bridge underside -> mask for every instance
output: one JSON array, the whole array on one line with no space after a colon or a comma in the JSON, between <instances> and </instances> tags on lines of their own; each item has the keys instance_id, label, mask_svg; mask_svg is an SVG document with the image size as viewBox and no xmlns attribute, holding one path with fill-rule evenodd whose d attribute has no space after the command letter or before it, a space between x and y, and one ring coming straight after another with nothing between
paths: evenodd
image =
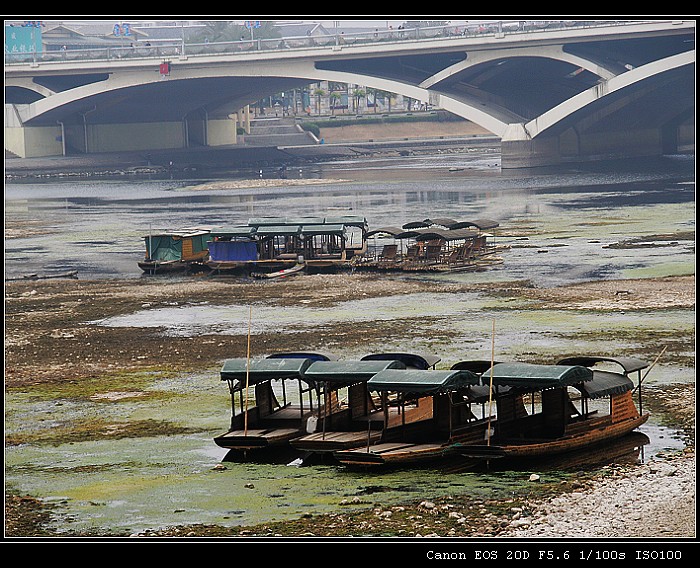
<instances>
[{"instance_id":1,"label":"bridge underside","mask_svg":"<svg viewBox=\"0 0 700 568\"><path fill-rule=\"evenodd\" d=\"M665 155L690 152L694 151L695 132L694 97L694 68L686 67L661 74L637 86L602 98L578 112L574 113L533 139L504 136L502 142L502 167L507 168L531 167L564 163Z\"/></svg>"},{"instance_id":2,"label":"bridge underside","mask_svg":"<svg viewBox=\"0 0 700 568\"><path fill-rule=\"evenodd\" d=\"M587 41L527 48L515 45L499 50L448 49L431 53L353 55L340 50L327 59L276 62L267 67L250 66L247 75L234 75L242 69L233 65L193 71L199 75L153 79L153 72L133 75L131 83L106 74L42 76L36 93L46 92L46 97L26 95L32 87L12 89L6 86L6 148L24 156L172 148L235 143L236 111L273 93L305 87L316 79L364 85L429 102L484 127L501 138L502 168L523 168L581 161L662 155L694 150L694 53L679 64L649 70L634 81L619 81L639 70L688 54L695 38L686 33L640 40Z\"/></svg>"}]
</instances>

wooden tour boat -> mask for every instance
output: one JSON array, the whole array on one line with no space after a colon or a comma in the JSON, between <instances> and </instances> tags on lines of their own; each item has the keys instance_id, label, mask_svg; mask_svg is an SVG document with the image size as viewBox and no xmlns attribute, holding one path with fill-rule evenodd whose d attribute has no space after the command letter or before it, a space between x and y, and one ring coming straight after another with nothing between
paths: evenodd
<instances>
[{"instance_id":1,"label":"wooden tour boat","mask_svg":"<svg viewBox=\"0 0 700 568\"><path fill-rule=\"evenodd\" d=\"M252 360L242 358L225 360L221 370L221 379L227 381L231 395L231 420L229 430L213 439L218 446L231 450L247 451L286 445L293 439L308 431L314 431L319 411L318 390L314 382L305 376L305 372L315 360L305 357L274 357ZM249 400L249 386L254 388L254 403ZM236 404L236 395L240 398Z\"/></svg>"},{"instance_id":2,"label":"wooden tour boat","mask_svg":"<svg viewBox=\"0 0 700 568\"><path fill-rule=\"evenodd\" d=\"M359 361L321 361L313 363L304 374L313 380L321 388L324 409L323 416L319 421L316 431L292 440L291 446L303 452L328 455L337 450L357 447L368 439L376 441L380 439L383 429L397 425L402 421L411 422L429 417L433 407L426 400L420 401L412 407L403 409L403 416L399 407L383 408L372 399L367 388L367 382L377 373L386 369L404 369L405 365L397 360L363 360ZM340 401L341 394L347 399L344 403Z\"/></svg>"},{"instance_id":3,"label":"wooden tour boat","mask_svg":"<svg viewBox=\"0 0 700 568\"><path fill-rule=\"evenodd\" d=\"M186 271L196 269L205 269L209 254L207 243L210 238L210 233L209 229L194 228L149 234L143 237L146 247L146 252L144 260L138 262L138 266L146 273L151 275Z\"/></svg>"},{"instance_id":4,"label":"wooden tour boat","mask_svg":"<svg viewBox=\"0 0 700 568\"><path fill-rule=\"evenodd\" d=\"M642 414L635 405L633 399L634 384L629 375L636 372L639 377L637 388L641 389L641 371L649 366L637 358L585 357L564 358L555 365L539 365L523 363L498 363L483 373L482 384L493 384L493 401L496 407L496 418L489 423L485 443L473 444L457 442L452 449L466 458L510 458L521 464L523 460L547 458L606 444L630 433L646 422L649 414ZM604 367L613 365L617 368L611 371ZM595 404L601 400L608 404Z\"/></svg>"},{"instance_id":5,"label":"wooden tour boat","mask_svg":"<svg viewBox=\"0 0 700 568\"><path fill-rule=\"evenodd\" d=\"M499 223L493 220L483 219L471 221L461 221L440 218L423 220L404 224L401 228L391 226L378 228L367 232L367 238L373 237L372 251L357 260L357 267L361 269L431 272L474 270L486 266L499 263L503 260L494 254L503 247L496 246L494 236L484 231L498 227ZM493 237L492 242L488 240L489 235Z\"/></svg>"},{"instance_id":6,"label":"wooden tour boat","mask_svg":"<svg viewBox=\"0 0 700 568\"><path fill-rule=\"evenodd\" d=\"M479 375L468 370L407 369L403 370L387 369L376 374L367 382L367 389L378 393L384 402L385 426L381 437L377 442L367 436L364 445L355 448L336 451L333 455L337 461L346 466L374 467L381 466L401 466L441 459L452 455L452 445L458 441L475 442L474 436L483 436L485 418L478 418L472 411L471 405L477 398L470 390L479 385ZM430 414L424 419L411 422L403 421L399 424L391 423L388 416L391 397L395 397L393 403L400 407L428 398L432 407Z\"/></svg>"},{"instance_id":7,"label":"wooden tour boat","mask_svg":"<svg viewBox=\"0 0 700 568\"><path fill-rule=\"evenodd\" d=\"M281 277L302 271L330 271L352 267L352 261L355 256L365 254L367 222L363 216L279 218L249 218L247 225L212 230L207 265L215 274L253 271L259 277Z\"/></svg>"}]
</instances>

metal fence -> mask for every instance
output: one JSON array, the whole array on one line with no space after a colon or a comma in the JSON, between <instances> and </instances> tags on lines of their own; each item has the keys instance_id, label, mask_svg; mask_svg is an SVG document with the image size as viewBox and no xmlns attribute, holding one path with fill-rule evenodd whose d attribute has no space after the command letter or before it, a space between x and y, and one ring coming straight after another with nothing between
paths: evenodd
<instances>
[{"instance_id":1,"label":"metal fence","mask_svg":"<svg viewBox=\"0 0 700 568\"><path fill-rule=\"evenodd\" d=\"M595 28L647 23L656 23L660 21L620 20L586 20L567 20L541 21L523 20L459 26L420 27L379 29L368 32L346 34L341 32L326 35L246 40L225 42L187 43L183 40L160 42L149 45L149 40L141 40L128 46L82 49L55 49L38 52L5 53L5 65L33 63L43 63L77 61L96 61L134 59L155 59L162 60L170 58L238 54L243 53L300 49L325 49L381 43L385 45L392 42L452 39L459 37L482 37L511 34L519 34L577 28Z\"/></svg>"}]
</instances>

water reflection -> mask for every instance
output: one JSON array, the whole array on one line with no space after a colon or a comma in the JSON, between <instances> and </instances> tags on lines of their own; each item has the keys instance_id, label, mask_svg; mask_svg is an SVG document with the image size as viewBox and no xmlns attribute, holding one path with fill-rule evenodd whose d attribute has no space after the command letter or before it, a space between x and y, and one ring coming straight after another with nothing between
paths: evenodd
<instances>
[{"instance_id":1,"label":"water reflection","mask_svg":"<svg viewBox=\"0 0 700 568\"><path fill-rule=\"evenodd\" d=\"M489 153L372 163L372 171L361 160L316 165L303 175L329 180L322 186L221 190L195 190L204 180L118 180L6 184L6 225L20 237L6 239L6 278L39 271L77 269L81 278L143 277L136 263L143 253L142 236L157 228L241 223L252 217L275 215L304 216L343 212L366 215L371 228L428 217L491 218L500 221L498 234L512 245L498 268L484 272L430 277L459 282L485 282L528 279L540 287L650 273L658 275L694 273L694 250L689 240L662 247L608 248L604 246L634 237L694 231L694 181L692 160L672 160L633 169L571 168L566 171L516 173L498 171ZM39 407L35 401L10 401L6 425L8 431L98 415L106 422L145 419L172 421L175 416L198 434L7 448L5 480L21 492L62 501L56 524L64 529L114 528L134 531L177 523L245 524L295 518L304 513L337 512L341 499L381 491L383 505L460 492L479 498L511 493L524 479L522 475L477 476L428 468L411 474L393 473L377 478L344 471L341 484L338 470L330 465L299 468L253 464L231 464L223 471L212 469L224 456L211 440L230 420L229 394L214 372L212 376L178 376L151 387L174 395L156 406L135 402L54 401ZM609 336L600 337L599 330L639 328L639 314L611 313L564 314L543 311L535 318L468 293L453 295L450 302L424 295L366 300L314 310L257 305L253 335L274 330L320 329L329 322L420 319L426 338L448 328L452 338L436 345L416 338L412 344L417 350L438 348L443 361L453 362L491 351L490 319L499 315L499 346L508 345L506 355L531 352L557 353L570 348L574 331L582 353L608 349ZM203 304L150 310L99 322L103 325L160 325L171 335L244 334L248 306L219 307ZM645 312L642 325L649 329L686 330L695 324L688 310ZM642 430L651 442L643 445L646 460L662 449L683 447L673 432L650 421ZM657 366L650 384L694 381L693 371ZM344 354L347 359L402 346L400 337L377 345L368 343ZM25 420L40 411L42 422ZM466 169L449 172L454 163Z\"/></svg>"},{"instance_id":2,"label":"water reflection","mask_svg":"<svg viewBox=\"0 0 700 568\"><path fill-rule=\"evenodd\" d=\"M10 223L44 229L44 234L25 238L17 248L31 247L43 238L46 245L45 254L31 262L30 270L41 269L42 263L62 258L67 265L78 256L86 256L83 268L92 277L113 276L112 262L83 243L113 240L112 254L140 250L139 238L151 228L177 228L185 226L245 223L252 216L277 215L317 215L343 211L366 215L371 227L399 223L432 215L456 218L484 217L498 220L507 230L523 222L567 226L583 237L595 236L594 232L585 233L580 224L583 216L591 223L617 216L620 229L630 225L632 210L663 208L670 216L664 225L666 231L677 230L678 222L694 228L693 207L682 207L694 202L692 160L669 160L658 163L655 170L648 163L636 170L545 171L540 173L486 172L482 166L485 157L468 153L457 156L433 156L429 159L401 158L386 164L371 162L376 169L368 173L368 160L314 165L314 176L328 180L328 184L305 187L285 186L282 179L277 187L219 190L196 190L204 180L156 180L84 181L6 184L5 198L6 218ZM128 277L140 274L134 267L120 266L115 273ZM26 267L11 260L5 266L12 275L22 272ZM449 172L450 164L460 163L465 170Z\"/></svg>"}]
</instances>

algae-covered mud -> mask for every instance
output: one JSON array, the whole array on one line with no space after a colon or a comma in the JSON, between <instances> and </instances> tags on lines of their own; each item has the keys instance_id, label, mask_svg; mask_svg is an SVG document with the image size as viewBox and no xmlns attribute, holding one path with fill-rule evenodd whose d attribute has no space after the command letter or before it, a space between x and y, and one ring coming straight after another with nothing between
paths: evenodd
<instances>
[{"instance_id":1,"label":"algae-covered mud","mask_svg":"<svg viewBox=\"0 0 700 568\"><path fill-rule=\"evenodd\" d=\"M276 351L317 350L352 359L376 351L414 351L438 354L442 369L467 358L551 362L574 354L628 355L655 363L644 382L643 405L653 415L642 431L650 441L630 459L632 464L677 453L693 444L695 371L694 184L690 165L682 159L647 168L518 176L495 173L482 155L473 170L451 172L439 162L417 169L402 160L369 173L352 163L322 165L305 175L328 183L269 186L198 187L208 180L51 183L8 186L6 200L6 276L21 279L6 282L5 396L5 472L9 536L42 536L159 534L196 535L478 536L499 534L525 498L584 488L591 476L617 471L578 464L574 473L563 466L507 472L471 472L453 463L382 474L348 471L329 463L293 466L293 454L269 463L227 461L212 439L229 425L231 398L218 373L223 359L246 356L249 323L251 354L261 357ZM495 236L505 246L502 264L482 272L413 277L354 273L303 276L267 282L195 277L152 278L140 276L136 263L142 254L142 236L155 228L244 223L250 216L336 214L340 211L366 215L371 228L429 217L495 218L500 224ZM20 275L78 269L79 280L25 280ZM41 513L21 523L37 508Z\"/></svg>"}]
</instances>

